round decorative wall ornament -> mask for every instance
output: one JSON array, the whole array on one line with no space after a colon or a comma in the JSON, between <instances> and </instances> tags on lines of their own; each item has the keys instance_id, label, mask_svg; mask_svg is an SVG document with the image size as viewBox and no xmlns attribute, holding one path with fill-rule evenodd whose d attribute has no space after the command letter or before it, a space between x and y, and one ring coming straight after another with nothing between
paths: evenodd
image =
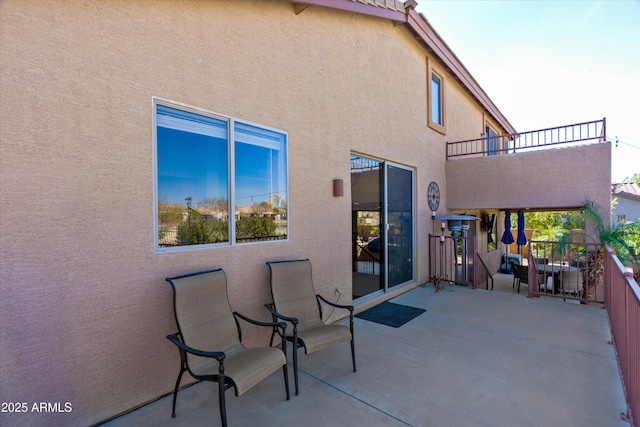
<instances>
[{"instance_id":1,"label":"round decorative wall ornament","mask_svg":"<svg viewBox=\"0 0 640 427\"><path fill-rule=\"evenodd\" d=\"M438 185L435 181L429 182L427 197L428 195L428 205L431 211L434 212L438 210L440 201L440 193Z\"/></svg>"}]
</instances>

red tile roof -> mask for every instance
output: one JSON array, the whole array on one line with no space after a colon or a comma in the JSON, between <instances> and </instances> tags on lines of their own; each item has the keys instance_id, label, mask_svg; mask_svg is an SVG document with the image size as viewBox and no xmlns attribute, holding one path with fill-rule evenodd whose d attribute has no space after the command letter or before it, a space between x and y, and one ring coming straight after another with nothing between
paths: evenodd
<instances>
[{"instance_id":1,"label":"red tile roof","mask_svg":"<svg viewBox=\"0 0 640 427\"><path fill-rule=\"evenodd\" d=\"M632 198L640 200L640 185L634 182L625 182L612 185L612 191L614 195Z\"/></svg>"}]
</instances>

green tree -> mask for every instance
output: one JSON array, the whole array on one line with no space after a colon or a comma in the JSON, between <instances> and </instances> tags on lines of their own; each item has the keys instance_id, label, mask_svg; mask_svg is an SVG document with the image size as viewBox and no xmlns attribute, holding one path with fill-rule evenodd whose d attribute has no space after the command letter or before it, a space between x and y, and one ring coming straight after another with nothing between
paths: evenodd
<instances>
[{"instance_id":1,"label":"green tree","mask_svg":"<svg viewBox=\"0 0 640 427\"><path fill-rule=\"evenodd\" d=\"M624 182L634 182L639 185L640 185L640 174L636 173L631 177L628 177L624 179Z\"/></svg>"},{"instance_id":2,"label":"green tree","mask_svg":"<svg viewBox=\"0 0 640 427\"><path fill-rule=\"evenodd\" d=\"M225 241L228 241L228 222L225 215L220 218L213 217L210 215L203 215L194 209L189 207L187 217L178 227L177 232L177 241L178 245L187 245L213 243Z\"/></svg>"},{"instance_id":3,"label":"green tree","mask_svg":"<svg viewBox=\"0 0 640 427\"><path fill-rule=\"evenodd\" d=\"M167 235L169 231L174 230L183 221L185 210L178 204L158 203L158 239L161 243Z\"/></svg>"},{"instance_id":4,"label":"green tree","mask_svg":"<svg viewBox=\"0 0 640 427\"><path fill-rule=\"evenodd\" d=\"M584 229L585 222L583 213L579 210L573 211L534 212L525 212L526 228L537 230L536 235L541 234L549 236L554 233L558 234L558 230L553 232L547 230L561 229L565 230L576 229Z\"/></svg>"},{"instance_id":5,"label":"green tree","mask_svg":"<svg viewBox=\"0 0 640 427\"><path fill-rule=\"evenodd\" d=\"M621 224L613 222L607 225L604 222L602 208L594 201L586 200L583 204L581 209L594 226L596 240L602 243L608 244L615 252L621 262L626 265L637 258L638 252L635 245L638 238L638 226L632 225L634 223L625 224Z\"/></svg>"},{"instance_id":6,"label":"green tree","mask_svg":"<svg viewBox=\"0 0 640 427\"><path fill-rule=\"evenodd\" d=\"M271 216L257 216L249 214L251 215L242 215L236 222L236 236L238 239L266 237L275 235L276 226L274 218Z\"/></svg>"},{"instance_id":7,"label":"green tree","mask_svg":"<svg viewBox=\"0 0 640 427\"><path fill-rule=\"evenodd\" d=\"M634 277L637 283L640 283L640 272L637 266L638 261L640 257L640 223L626 223L622 224L614 223L607 225L604 224L601 208L597 203L587 200L584 203L582 208L588 218L593 221L598 238L600 242L608 244L615 252L621 263L628 267L631 266L634 272Z\"/></svg>"},{"instance_id":8,"label":"green tree","mask_svg":"<svg viewBox=\"0 0 640 427\"><path fill-rule=\"evenodd\" d=\"M191 220L185 221L178 226L177 235L177 243L180 245L188 245L212 243L213 241L212 236L212 232L209 228L205 219L196 217Z\"/></svg>"}]
</instances>

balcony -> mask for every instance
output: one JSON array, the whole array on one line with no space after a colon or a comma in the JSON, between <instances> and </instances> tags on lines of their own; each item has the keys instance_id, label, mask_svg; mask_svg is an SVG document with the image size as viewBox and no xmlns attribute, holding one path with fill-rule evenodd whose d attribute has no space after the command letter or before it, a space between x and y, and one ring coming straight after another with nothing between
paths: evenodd
<instances>
[{"instance_id":1,"label":"balcony","mask_svg":"<svg viewBox=\"0 0 640 427\"><path fill-rule=\"evenodd\" d=\"M355 318L358 373L351 372L349 343L301 357L300 395L285 401L280 371L238 398L227 392L227 412L230 426L273 426L292 425L319 426L338 425L361 426L538 426L543 425L630 427L619 415L626 412L627 406L613 346L606 312L601 306L573 304L550 298L527 298L525 293L503 293L449 285L436 293L433 286L415 289L395 298L394 302L423 308L427 311L398 329ZM219 425L216 384L199 383L181 391L178 397L177 418L171 419L171 396L166 397L107 423L107 427L150 425L165 426Z\"/></svg>"},{"instance_id":2,"label":"balcony","mask_svg":"<svg viewBox=\"0 0 640 427\"><path fill-rule=\"evenodd\" d=\"M446 182L446 208L452 210L487 209L507 209L526 208L544 210L577 208L587 197L602 206L610 206L611 166L611 144L606 141L606 119L594 121L514 134L447 143Z\"/></svg>"}]
</instances>

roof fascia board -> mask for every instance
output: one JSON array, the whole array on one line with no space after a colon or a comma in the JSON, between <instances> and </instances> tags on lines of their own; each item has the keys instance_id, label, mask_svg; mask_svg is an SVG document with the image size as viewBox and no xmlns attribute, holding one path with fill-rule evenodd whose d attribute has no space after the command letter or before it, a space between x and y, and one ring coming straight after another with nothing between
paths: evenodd
<instances>
[{"instance_id":1,"label":"roof fascia board","mask_svg":"<svg viewBox=\"0 0 640 427\"><path fill-rule=\"evenodd\" d=\"M622 193L614 193L613 196L615 197L619 197L636 201L640 201L640 195L637 195L625 192L620 192Z\"/></svg>"},{"instance_id":2,"label":"roof fascia board","mask_svg":"<svg viewBox=\"0 0 640 427\"><path fill-rule=\"evenodd\" d=\"M341 1L333 0L296 0L290 2L296 5L312 5L347 11L372 16L388 19L398 22L406 22L406 15L402 12L375 6L375 5L346 0Z\"/></svg>"}]
</instances>

